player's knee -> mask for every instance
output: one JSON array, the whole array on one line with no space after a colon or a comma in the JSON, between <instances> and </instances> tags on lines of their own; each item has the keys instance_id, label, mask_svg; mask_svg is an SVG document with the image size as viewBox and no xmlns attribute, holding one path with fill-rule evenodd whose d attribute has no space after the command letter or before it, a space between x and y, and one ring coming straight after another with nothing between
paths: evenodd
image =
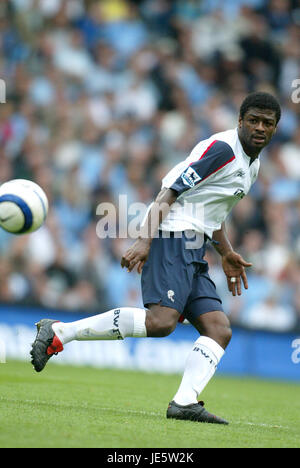
<instances>
[{"instance_id":1,"label":"player's knee","mask_svg":"<svg viewBox=\"0 0 300 468\"><path fill-rule=\"evenodd\" d=\"M228 319L225 314L219 314L211 320L207 320L204 324L203 322L200 331L200 333L211 338L217 342L225 350L231 340L232 336L232 330ZM209 314L207 314L207 318L209 318Z\"/></svg>"},{"instance_id":2,"label":"player's knee","mask_svg":"<svg viewBox=\"0 0 300 468\"><path fill-rule=\"evenodd\" d=\"M225 349L229 344L231 340L232 336L232 330L230 326L231 325L223 325L219 331L220 335L219 339L221 343L220 343L223 348Z\"/></svg>"},{"instance_id":3,"label":"player's knee","mask_svg":"<svg viewBox=\"0 0 300 468\"><path fill-rule=\"evenodd\" d=\"M227 347L231 340L232 335L232 331L231 328L223 325L219 325L221 326L216 326L212 329L208 328L204 331L203 335L207 336L211 338L215 341L224 349Z\"/></svg>"},{"instance_id":4,"label":"player's knee","mask_svg":"<svg viewBox=\"0 0 300 468\"><path fill-rule=\"evenodd\" d=\"M224 349L228 346L231 340L232 336L232 330L229 323L228 324L220 323L215 326L214 330L209 331L213 337L218 344Z\"/></svg>"}]
</instances>

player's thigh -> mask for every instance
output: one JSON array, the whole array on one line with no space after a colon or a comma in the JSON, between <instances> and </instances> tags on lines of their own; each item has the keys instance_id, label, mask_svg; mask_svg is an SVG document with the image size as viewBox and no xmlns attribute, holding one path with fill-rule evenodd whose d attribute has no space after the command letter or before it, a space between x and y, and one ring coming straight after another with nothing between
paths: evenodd
<instances>
[{"instance_id":1,"label":"player's thigh","mask_svg":"<svg viewBox=\"0 0 300 468\"><path fill-rule=\"evenodd\" d=\"M146 323L147 337L162 337L167 336L175 330L180 314L176 309L152 303L153 304L147 304Z\"/></svg>"},{"instance_id":2,"label":"player's thigh","mask_svg":"<svg viewBox=\"0 0 300 468\"><path fill-rule=\"evenodd\" d=\"M162 307L172 309L182 313L193 289L194 268L193 264L186 261L186 253L184 247L184 239L173 237L167 238L159 237L153 239L148 258L143 268L141 282L143 303L147 308L149 304L159 305Z\"/></svg>"}]
</instances>

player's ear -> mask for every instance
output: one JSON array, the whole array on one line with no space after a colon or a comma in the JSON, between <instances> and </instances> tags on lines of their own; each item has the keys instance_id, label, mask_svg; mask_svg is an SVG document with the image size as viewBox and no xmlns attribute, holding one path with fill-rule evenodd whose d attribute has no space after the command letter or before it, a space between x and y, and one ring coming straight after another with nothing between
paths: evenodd
<instances>
[{"instance_id":1,"label":"player's ear","mask_svg":"<svg viewBox=\"0 0 300 468\"><path fill-rule=\"evenodd\" d=\"M242 123L243 119L242 119L241 115L239 115L238 124L238 128L241 128L242 127Z\"/></svg>"}]
</instances>

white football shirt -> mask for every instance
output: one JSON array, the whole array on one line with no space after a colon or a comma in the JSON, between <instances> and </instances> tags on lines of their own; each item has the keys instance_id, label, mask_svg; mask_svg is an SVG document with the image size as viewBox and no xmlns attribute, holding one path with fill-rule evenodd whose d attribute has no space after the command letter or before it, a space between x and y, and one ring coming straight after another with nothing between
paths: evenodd
<instances>
[{"instance_id":1,"label":"white football shirt","mask_svg":"<svg viewBox=\"0 0 300 468\"><path fill-rule=\"evenodd\" d=\"M250 157L245 153L238 137L238 130L234 129L212 135L210 138L198 143L187 158L182 162L176 165L162 180L162 188L171 188L178 193L177 201L172 205L169 213L158 229L164 231L178 231L193 230L206 235L211 238L214 231L219 230L221 225L237 202L246 195L257 178L260 165L259 157L250 166Z\"/></svg>"}]
</instances>

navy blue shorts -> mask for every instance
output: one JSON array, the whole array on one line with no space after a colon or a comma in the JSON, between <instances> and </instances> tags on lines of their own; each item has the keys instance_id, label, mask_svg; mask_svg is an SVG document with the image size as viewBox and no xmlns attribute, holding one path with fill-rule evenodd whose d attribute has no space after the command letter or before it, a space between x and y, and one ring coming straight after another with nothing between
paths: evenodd
<instances>
[{"instance_id":1,"label":"navy blue shorts","mask_svg":"<svg viewBox=\"0 0 300 468\"><path fill-rule=\"evenodd\" d=\"M177 233L170 233L170 238L164 238L161 231L159 237L153 239L148 258L143 268L141 283L142 283L142 294L145 307L149 304L158 304L175 309L187 319L191 321L200 315L210 311L219 310L223 311L222 302L217 293L215 285L208 273L208 264L203 258L205 254L206 246L205 241L200 248L186 249L186 243L191 241L183 232L179 238Z\"/></svg>"}]
</instances>

